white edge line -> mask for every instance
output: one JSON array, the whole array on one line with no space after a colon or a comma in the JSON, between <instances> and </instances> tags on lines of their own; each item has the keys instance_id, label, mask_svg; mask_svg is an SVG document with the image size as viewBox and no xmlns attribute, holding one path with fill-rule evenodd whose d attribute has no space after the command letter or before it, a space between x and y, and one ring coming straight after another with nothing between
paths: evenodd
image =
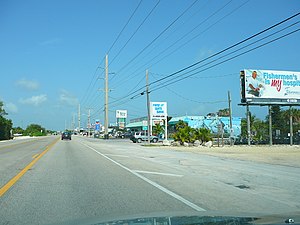
<instances>
[{"instance_id":1,"label":"white edge line","mask_svg":"<svg viewBox=\"0 0 300 225\"><path fill-rule=\"evenodd\" d=\"M155 172L149 171L134 170L133 171L137 173L150 174L158 175L169 176L179 177L183 177L183 175L174 174L166 173Z\"/></svg>"},{"instance_id":2,"label":"white edge line","mask_svg":"<svg viewBox=\"0 0 300 225\"><path fill-rule=\"evenodd\" d=\"M176 199L180 201L186 205L192 208L197 211L206 211L206 210L189 201L186 199L175 193L156 183L147 178L128 168L117 162L93 148L83 143L82 143L83 145L97 153L103 157L117 165L131 173L136 176L148 183L162 191Z\"/></svg>"},{"instance_id":3,"label":"white edge line","mask_svg":"<svg viewBox=\"0 0 300 225\"><path fill-rule=\"evenodd\" d=\"M122 155L110 154L105 154L103 155L109 156L120 157L129 158L129 156Z\"/></svg>"}]
</instances>

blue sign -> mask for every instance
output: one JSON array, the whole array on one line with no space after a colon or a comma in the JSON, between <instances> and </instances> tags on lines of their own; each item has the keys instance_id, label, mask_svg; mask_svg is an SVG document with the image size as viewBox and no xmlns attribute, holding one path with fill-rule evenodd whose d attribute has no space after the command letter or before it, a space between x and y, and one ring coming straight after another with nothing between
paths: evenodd
<instances>
[{"instance_id":1,"label":"blue sign","mask_svg":"<svg viewBox=\"0 0 300 225\"><path fill-rule=\"evenodd\" d=\"M95 127L95 131L100 131L100 124L99 120L96 120Z\"/></svg>"}]
</instances>

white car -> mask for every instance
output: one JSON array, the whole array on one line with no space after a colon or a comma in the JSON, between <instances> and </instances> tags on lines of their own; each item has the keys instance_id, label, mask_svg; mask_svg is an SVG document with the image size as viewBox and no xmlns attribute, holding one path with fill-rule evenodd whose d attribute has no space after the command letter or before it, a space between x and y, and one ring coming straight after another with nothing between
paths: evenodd
<instances>
[{"instance_id":1,"label":"white car","mask_svg":"<svg viewBox=\"0 0 300 225\"><path fill-rule=\"evenodd\" d=\"M148 133L144 132L136 132L131 136L130 140L134 142L135 143L141 143L143 141L147 141L148 139ZM157 141L158 143L158 137L156 136L150 135L150 142L156 143Z\"/></svg>"}]
</instances>

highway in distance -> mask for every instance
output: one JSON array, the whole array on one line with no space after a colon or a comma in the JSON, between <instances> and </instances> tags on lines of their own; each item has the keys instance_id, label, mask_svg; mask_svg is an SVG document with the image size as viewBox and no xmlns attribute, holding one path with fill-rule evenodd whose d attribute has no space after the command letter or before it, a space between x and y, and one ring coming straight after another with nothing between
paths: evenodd
<instances>
[{"instance_id":1,"label":"highway in distance","mask_svg":"<svg viewBox=\"0 0 300 225\"><path fill-rule=\"evenodd\" d=\"M171 148L165 149L161 147L147 147L132 143L129 139L112 140L103 140L73 135L71 141L61 140L59 136L53 136L17 141L0 142L0 224L61 224L72 221L79 224L84 221L101 222L127 218L159 216L213 214L219 213L223 215L269 215L273 214L294 215L300 212L300 168L293 166L273 165L265 163L219 157L180 151Z\"/></svg>"}]
</instances>

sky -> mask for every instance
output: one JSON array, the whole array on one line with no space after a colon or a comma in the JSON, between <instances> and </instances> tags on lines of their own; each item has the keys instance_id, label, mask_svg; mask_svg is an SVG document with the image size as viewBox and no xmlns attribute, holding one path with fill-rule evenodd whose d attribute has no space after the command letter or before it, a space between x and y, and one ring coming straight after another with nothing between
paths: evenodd
<instances>
[{"instance_id":1,"label":"sky","mask_svg":"<svg viewBox=\"0 0 300 225\"><path fill-rule=\"evenodd\" d=\"M50 130L61 130L74 126L78 127L78 109L80 103L80 124L83 128L87 125L89 110L92 122L99 118L100 123L104 123L104 96L105 56L108 55L109 82L109 123L116 123L115 110L128 110L128 120L147 115L146 96L140 94L145 90L146 70L149 72L150 100L154 102L167 102L169 116L205 115L228 107L228 90L231 94L233 116L245 117L245 107L240 106L240 87L239 72L244 69L300 71L300 31L226 61L231 57L279 37L299 28L299 24L289 27L283 31L260 41L264 37L300 21L300 15L230 50L210 59L207 58L295 14L300 12L300 0L197 0L109 0L43 0L1 0L0 5L0 101L4 102L4 107L15 127L19 126L23 128L32 123L39 124ZM252 106L250 111L263 120L267 114L267 107ZM195 66L174 75L174 73L204 59L198 66L198 70L188 73ZM158 80L170 75L168 79Z\"/></svg>"}]
</instances>

